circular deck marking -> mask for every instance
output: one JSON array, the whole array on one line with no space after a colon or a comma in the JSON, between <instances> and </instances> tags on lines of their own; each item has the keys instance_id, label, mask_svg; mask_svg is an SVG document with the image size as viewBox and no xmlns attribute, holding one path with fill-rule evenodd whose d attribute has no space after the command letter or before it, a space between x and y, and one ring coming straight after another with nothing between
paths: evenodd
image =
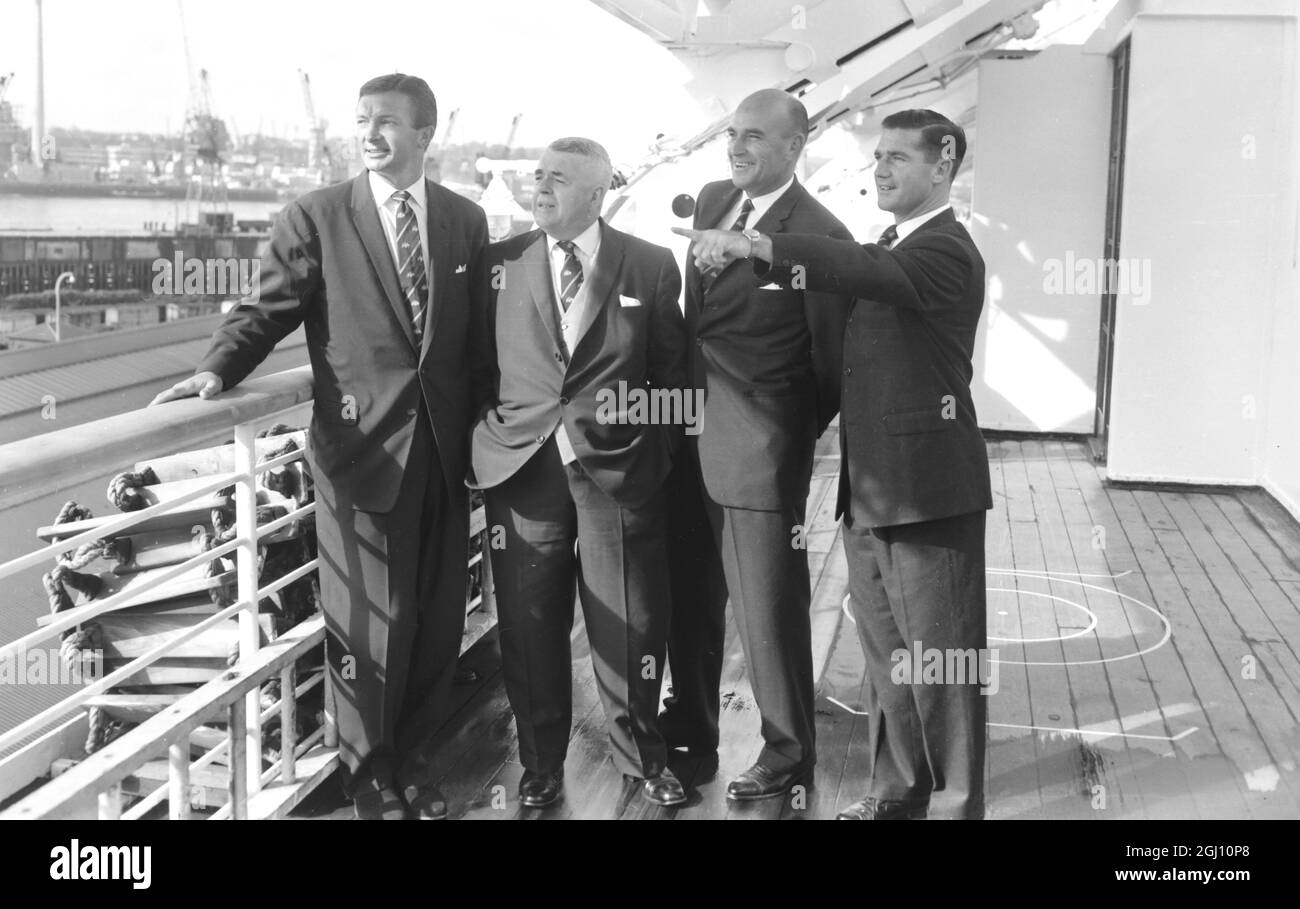
<instances>
[{"instance_id":1,"label":"circular deck marking","mask_svg":"<svg viewBox=\"0 0 1300 909\"><path fill-rule=\"evenodd\" d=\"M1168 642L1172 634L1172 627L1167 618L1154 607L1140 600L1118 591L1049 572L991 568L986 570L989 575L1015 576L1075 585L1119 598L1145 610L1155 617L1163 627L1163 633L1155 643L1130 653L1095 659L1071 659L1040 661L1016 660L999 657L990 661L1013 665L1057 667L1091 665L1100 665L1143 656L1161 647ZM1075 575L1075 577L1115 577L1102 575ZM1015 591L1019 593L1033 593L1028 591ZM1007 588L988 588L1005 590Z\"/></svg>"},{"instance_id":2,"label":"circular deck marking","mask_svg":"<svg viewBox=\"0 0 1300 909\"><path fill-rule=\"evenodd\" d=\"M1004 592L1016 594L1018 599L1020 595L1035 596L1057 601L1076 608L1084 612L1089 618L1087 626L1069 634L1056 635L1045 637L1028 638L1024 637L1003 637L990 635L988 640L1012 643L1034 643L1062 641L1086 635L1096 629L1098 622L1096 614L1082 604L1051 594L1035 591L1021 590L1014 588L989 587L985 589L990 592ZM1002 615L1008 614L1001 611Z\"/></svg>"},{"instance_id":3,"label":"circular deck marking","mask_svg":"<svg viewBox=\"0 0 1300 909\"><path fill-rule=\"evenodd\" d=\"M1056 667L1094 665L1100 665L1143 656L1164 646L1172 637L1172 627L1167 618L1155 607L1121 592L1075 579L1081 577L1116 579L1131 573L1127 571L1117 575L1105 575L990 568L986 570L988 575L1011 576L1070 584L1113 596L1133 604L1154 616L1164 628L1160 638L1153 644L1130 653L1096 659L1073 659L1042 661L1017 660L1004 658L990 658L991 662L1015 665ZM1079 637L1097 629L1099 619L1093 612L1080 604L1053 595L1040 592L988 586L987 591L1010 592L1053 599L1084 610L1091 618L1087 628L1072 634L1047 638L1021 639L992 637L989 639L1014 643L1037 643L1061 641ZM850 596L846 594L842 603L843 615L856 624L850 608ZM1130 630L1129 636L1138 642Z\"/></svg>"}]
</instances>

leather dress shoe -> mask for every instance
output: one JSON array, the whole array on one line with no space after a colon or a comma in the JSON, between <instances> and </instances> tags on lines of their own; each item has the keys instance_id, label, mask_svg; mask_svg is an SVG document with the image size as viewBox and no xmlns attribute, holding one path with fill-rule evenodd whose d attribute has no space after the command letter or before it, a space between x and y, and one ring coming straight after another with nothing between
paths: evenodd
<instances>
[{"instance_id":1,"label":"leather dress shoe","mask_svg":"<svg viewBox=\"0 0 1300 909\"><path fill-rule=\"evenodd\" d=\"M519 802L526 807L542 808L553 804L560 796L563 786L563 769L548 773L536 773L526 770L519 784Z\"/></svg>"},{"instance_id":2,"label":"leather dress shoe","mask_svg":"<svg viewBox=\"0 0 1300 909\"><path fill-rule=\"evenodd\" d=\"M856 802L837 814L836 820L917 820L926 818L928 807L927 802L904 800L884 800L867 797Z\"/></svg>"},{"instance_id":3,"label":"leather dress shoe","mask_svg":"<svg viewBox=\"0 0 1300 909\"><path fill-rule=\"evenodd\" d=\"M657 776L642 778L624 774L626 782L642 782L642 795L645 800L660 807L672 807L686 803L687 799L684 787L678 778L669 769L664 768Z\"/></svg>"},{"instance_id":4,"label":"leather dress shoe","mask_svg":"<svg viewBox=\"0 0 1300 909\"><path fill-rule=\"evenodd\" d=\"M402 794L410 813L415 819L424 820L442 820L448 817L448 804L446 799L438 788L431 784L423 785L411 784L404 789Z\"/></svg>"},{"instance_id":5,"label":"leather dress shoe","mask_svg":"<svg viewBox=\"0 0 1300 909\"><path fill-rule=\"evenodd\" d=\"M779 771L771 769L760 763L757 763L729 782L725 796L729 799L740 801L765 799L782 795L811 772L811 768L803 765L797 765L789 771Z\"/></svg>"}]
</instances>

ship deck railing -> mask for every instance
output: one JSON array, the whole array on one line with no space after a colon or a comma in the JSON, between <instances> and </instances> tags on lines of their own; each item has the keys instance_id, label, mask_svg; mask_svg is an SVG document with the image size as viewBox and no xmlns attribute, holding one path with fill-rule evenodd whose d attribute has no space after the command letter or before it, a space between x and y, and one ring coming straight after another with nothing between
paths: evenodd
<instances>
[{"instance_id":1,"label":"ship deck railing","mask_svg":"<svg viewBox=\"0 0 1300 909\"><path fill-rule=\"evenodd\" d=\"M226 804L205 818L281 818L338 767L337 736L330 720L297 742L295 717L302 695L325 683L323 668L298 678L298 660L324 642L324 619L318 612L269 643L263 643L257 612L259 601L316 569L315 558L266 585L258 585L258 539L316 511L311 501L268 523L257 525L257 475L303 458L302 449L257 462L257 432L275 423L306 426L312 399L311 368L302 367L248 381L213 400L185 399L0 446L0 510L102 476L106 465L129 464L190 450L227 430L234 438L234 470L207 477L182 494L0 563L0 582L92 541L121 533L179 505L233 486L236 515L235 538L154 573L139 586L55 614L46 625L0 648L0 660L22 660L32 646L58 647L62 634L128 603L134 598L223 556L236 561L236 601L0 734L0 803L11 800L1 819L106 818L132 819L158 816L165 801L170 819L189 819L202 807L203 787L191 787L191 774L223 758L229 767ZM89 711L96 699L207 630L238 616L238 660L222 673L75 763L66 760L87 736ZM147 763L166 756L167 780L124 810L123 783ZM471 617L464 648L492 626L491 597L481 592L466 604ZM228 730L225 739L191 760L191 734L201 724L224 721ZM262 727L278 716L281 736L280 758L263 768ZM260 699L263 684L279 677L281 697L264 708ZM481 507L471 517L471 535L484 524ZM61 773L50 776L55 761L62 761ZM469 567L483 558L476 552Z\"/></svg>"}]
</instances>

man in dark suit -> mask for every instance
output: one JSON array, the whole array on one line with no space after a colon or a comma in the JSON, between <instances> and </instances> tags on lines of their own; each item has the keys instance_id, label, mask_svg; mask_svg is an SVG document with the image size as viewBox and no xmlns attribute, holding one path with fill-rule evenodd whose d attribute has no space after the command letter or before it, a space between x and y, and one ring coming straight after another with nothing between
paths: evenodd
<instances>
[{"instance_id":1,"label":"man in dark suit","mask_svg":"<svg viewBox=\"0 0 1300 909\"><path fill-rule=\"evenodd\" d=\"M692 382L705 396L702 430L675 467L671 542L673 605L668 654L673 688L660 724L670 745L701 753L713 752L718 745L719 691L728 593L737 623L762 724L764 746L755 764L728 783L727 797L740 800L776 797L810 772L815 762L809 571L803 529L816 439L838 410L840 349L849 298L780 287L754 278L753 270L736 265L703 271L688 256L685 312L692 353ZM727 227L778 234L790 231L847 238L851 235L793 176L809 132L803 104L778 89L750 94L736 109L727 132L732 179L706 185L700 192L695 221L696 228Z\"/></svg>"},{"instance_id":2,"label":"man in dark suit","mask_svg":"<svg viewBox=\"0 0 1300 909\"><path fill-rule=\"evenodd\" d=\"M876 245L806 235L776 234L748 238L728 231L686 232L705 266L753 258L755 273L784 284L794 282L858 297L845 332L841 430L842 458L838 513L843 515L851 600L870 678L869 725L873 768L867 796L839 814L842 820L935 817L982 818L986 705L979 685L987 668L984 545L985 512L992 504L986 451L970 395L971 358L984 295L984 262L965 228L956 221L948 201L953 178L967 149L962 128L931 110L909 110L887 116L875 158L879 204L896 218ZM938 654L953 674L935 682L913 664L915 654Z\"/></svg>"},{"instance_id":3,"label":"man in dark suit","mask_svg":"<svg viewBox=\"0 0 1300 909\"><path fill-rule=\"evenodd\" d=\"M533 210L539 229L491 246L488 257L495 297L487 313L496 371L480 394L485 401L472 436L472 485L484 489L507 692L516 718L523 774L518 793L523 806L544 807L560 797L571 722L571 632L576 584L616 765L651 803L666 806L685 802L683 787L667 767L667 750L656 725L668 616L664 482L691 409L683 406L686 346L679 304L680 276L671 252L613 229L599 217L613 171L604 148L588 139L570 138L552 142L539 161ZM662 401L675 397L678 403L664 412Z\"/></svg>"},{"instance_id":4,"label":"man in dark suit","mask_svg":"<svg viewBox=\"0 0 1300 909\"><path fill-rule=\"evenodd\" d=\"M309 451L316 491L321 593L326 621L330 692L350 791L360 818L444 817L447 802L427 778L419 748L445 712L464 625L468 526L466 477L473 345L481 346L486 294L487 223L481 208L423 177L423 157L436 128L436 101L425 81L396 73L371 80L361 87L356 119L366 171L355 180L307 193L279 215L260 269L259 299L232 310L194 376L158 396L155 402L196 394L207 398L242 381L284 336L304 324L315 386Z\"/></svg>"}]
</instances>

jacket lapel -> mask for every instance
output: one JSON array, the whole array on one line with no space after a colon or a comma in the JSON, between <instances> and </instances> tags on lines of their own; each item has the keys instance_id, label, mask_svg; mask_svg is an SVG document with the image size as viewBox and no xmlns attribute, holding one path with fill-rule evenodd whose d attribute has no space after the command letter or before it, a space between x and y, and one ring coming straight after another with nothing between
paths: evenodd
<instances>
[{"instance_id":1,"label":"jacket lapel","mask_svg":"<svg viewBox=\"0 0 1300 909\"><path fill-rule=\"evenodd\" d=\"M593 268L594 273L588 285L586 303L577 331L574 347L575 352L598 315L608 302L620 271L624 253L624 244L620 233L610 228L601 218L600 225L600 249Z\"/></svg>"},{"instance_id":2,"label":"jacket lapel","mask_svg":"<svg viewBox=\"0 0 1300 909\"><path fill-rule=\"evenodd\" d=\"M365 171L353 181L351 215L356 229L398 324L412 348L417 345L411 324L409 309L400 288L399 280L385 234L376 209L376 203L369 185L369 171Z\"/></svg>"},{"instance_id":3,"label":"jacket lapel","mask_svg":"<svg viewBox=\"0 0 1300 909\"><path fill-rule=\"evenodd\" d=\"M766 234L780 233L782 224L790 215L802 189L796 179L791 185L769 208L757 222L752 222L748 226ZM739 268L742 274L750 275L750 268L746 260L734 260L721 270L710 289L719 285L728 272ZM730 198L733 205L736 199L736 194L732 194ZM725 208L718 216L722 216L726 212ZM726 229L730 224L721 228Z\"/></svg>"},{"instance_id":4,"label":"jacket lapel","mask_svg":"<svg viewBox=\"0 0 1300 909\"><path fill-rule=\"evenodd\" d=\"M528 289L543 325L560 350L564 352L565 348L559 327L551 275L548 246L546 234L540 230L535 230L536 236L520 257L519 261L524 270Z\"/></svg>"},{"instance_id":5,"label":"jacket lapel","mask_svg":"<svg viewBox=\"0 0 1300 909\"><path fill-rule=\"evenodd\" d=\"M445 291L449 285L449 279L455 264L450 261L450 228L447 220L446 207L438 203L434 183L426 178L427 235L428 239L429 260L426 264L426 271L430 285L430 302L426 310L422 344L421 359L428 353L445 301Z\"/></svg>"}]
</instances>

